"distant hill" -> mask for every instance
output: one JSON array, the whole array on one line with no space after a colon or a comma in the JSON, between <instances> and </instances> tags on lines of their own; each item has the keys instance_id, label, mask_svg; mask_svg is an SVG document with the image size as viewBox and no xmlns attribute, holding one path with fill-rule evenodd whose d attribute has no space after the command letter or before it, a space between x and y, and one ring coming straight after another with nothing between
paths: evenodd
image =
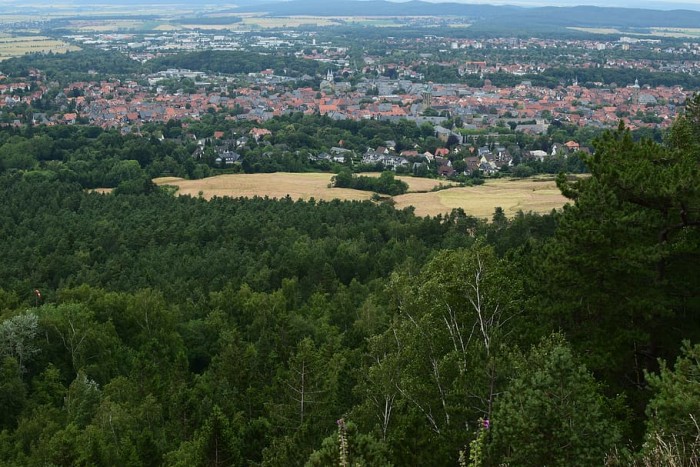
<instances>
[{"instance_id":1,"label":"distant hill","mask_svg":"<svg viewBox=\"0 0 700 467\"><path fill-rule=\"evenodd\" d=\"M373 16L468 16L476 18L491 18L503 14L516 14L522 11L522 7L485 5L470 5L454 3L432 3L414 0L400 3L381 0L351 0L340 2L332 2L325 0L293 0L256 5L242 6L234 10L238 12L265 12L272 16L308 15L317 16L356 16L360 15Z\"/></svg>"},{"instance_id":2,"label":"distant hill","mask_svg":"<svg viewBox=\"0 0 700 467\"><path fill-rule=\"evenodd\" d=\"M566 7L542 7L530 8L510 6L472 5L453 3L432 3L417 1L398 3L381 0L330 2L326 0L294 0L290 1L243 6L231 11L250 13L255 12L263 12L271 16L311 15L316 16L356 16L360 14L370 16L464 16L476 21L496 22L505 25L531 26L535 25L569 27L617 27L628 28L673 27L687 28L700 26L700 11L682 10L672 10L668 11L633 8L613 8L588 6Z\"/></svg>"}]
</instances>

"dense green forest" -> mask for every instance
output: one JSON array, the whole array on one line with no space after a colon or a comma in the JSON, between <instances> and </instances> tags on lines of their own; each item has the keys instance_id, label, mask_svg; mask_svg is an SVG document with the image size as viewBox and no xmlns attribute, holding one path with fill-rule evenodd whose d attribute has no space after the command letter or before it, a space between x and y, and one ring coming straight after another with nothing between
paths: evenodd
<instances>
[{"instance_id":1,"label":"dense green forest","mask_svg":"<svg viewBox=\"0 0 700 467\"><path fill-rule=\"evenodd\" d=\"M408 190L408 184L401 180L395 178L392 171L385 171L378 177L361 176L353 175L349 170L344 169L331 179L332 186L336 188L349 188L366 191L371 191L392 196L403 194Z\"/></svg>"},{"instance_id":2,"label":"dense green forest","mask_svg":"<svg viewBox=\"0 0 700 467\"><path fill-rule=\"evenodd\" d=\"M185 68L205 72L235 74L246 73L256 73L269 68L274 69L280 74L297 77L307 74L313 77L319 72L320 66L317 61L297 58L293 55L279 54L272 55L245 51L207 51L183 53L161 57L142 64L117 51L108 51L87 47L82 50L69 52L58 56L54 54L29 54L4 61L2 65L2 73L16 77L27 77L32 69L42 70L49 79L65 84L82 80L89 81L99 78L116 77L132 77L139 74L156 72L170 68Z\"/></svg>"},{"instance_id":3,"label":"dense green forest","mask_svg":"<svg viewBox=\"0 0 700 467\"><path fill-rule=\"evenodd\" d=\"M151 178L166 174L192 178L201 178L211 174L211 168L203 162L193 159L191 154L194 150L195 144L188 145L176 140L162 141L154 137L145 137L138 135L122 135L117 131L104 131L97 127L72 126L44 127L29 127L19 130L5 128L0 133L0 174L29 169L34 174L40 173L48 178L77 183L84 188L112 187L124 190L141 191L149 187Z\"/></svg>"},{"instance_id":4,"label":"dense green forest","mask_svg":"<svg viewBox=\"0 0 700 467\"><path fill-rule=\"evenodd\" d=\"M583 86L594 87L599 83L607 85L615 84L619 86L625 86L633 83L638 79L640 86L648 85L652 87L665 86L669 87L680 86L690 89L697 89L700 85L700 78L690 74L632 69L602 68L588 68L575 66L557 67L548 69L540 73L517 75L505 72L487 73L482 77L476 74L459 76L457 66L445 66L434 64L428 64L415 67L417 71L424 74L426 80L445 83L453 83L462 82L472 87L482 87L487 78L494 87L513 87L525 81L531 82L533 86L554 88L571 83L576 78Z\"/></svg>"},{"instance_id":5,"label":"dense green forest","mask_svg":"<svg viewBox=\"0 0 700 467\"><path fill-rule=\"evenodd\" d=\"M457 210L447 217L419 218L411 211L365 202L175 197L149 183L147 165L109 196L88 191L80 165L64 176L61 172L72 160L51 156L67 142L52 130L34 136L6 135L2 148L14 141L27 147L1 154L0 193L0 396L0 457L6 465L90 466L95 465L503 465L688 465L700 456L697 416L700 411L700 192L700 98L696 97L661 143L635 139L624 127L598 138L594 155L582 157L592 176L573 182L561 175L559 185L572 204L547 216L521 214L509 220L499 208L488 223ZM139 161L145 152L127 147L131 140L107 132L85 139L97 145L86 160ZM33 163L16 162L25 151Z\"/></svg>"},{"instance_id":6,"label":"dense green forest","mask_svg":"<svg viewBox=\"0 0 700 467\"><path fill-rule=\"evenodd\" d=\"M49 80L54 80L65 85L74 82L83 80L88 81L98 78L115 77L126 77L142 71L142 65L117 51L105 51L89 48L78 51L74 51L59 55L53 53L43 54L34 53L8 59L2 63L2 73L16 77L27 77L32 69L42 70Z\"/></svg>"},{"instance_id":7,"label":"dense green forest","mask_svg":"<svg viewBox=\"0 0 700 467\"><path fill-rule=\"evenodd\" d=\"M300 59L291 54L261 54L244 51L211 51L206 51L185 53L157 58L148 62L148 66L156 71L171 68L185 68L194 70L228 74L251 73L257 73L266 69L273 69L279 74L298 77L304 74L315 76L320 70L324 70L319 62L312 60Z\"/></svg>"},{"instance_id":8,"label":"dense green forest","mask_svg":"<svg viewBox=\"0 0 700 467\"><path fill-rule=\"evenodd\" d=\"M445 144L435 137L434 126L402 120L396 123L372 120L352 121L335 121L325 116L297 113L272 119L262 125L273 133L258 141L249 137L253 123L226 120L226 113L206 114L200 121L185 123L173 120L164 124L148 122L135 132L124 134L116 129L104 130L98 127L78 125L7 127L0 128L0 173L21 170L44 171L45 175L65 181L76 182L85 188L117 188L134 192L150 189L149 179L162 176L176 176L191 179L198 179L224 172L266 173L279 172L338 172L342 170L367 171L384 170L382 164L361 164L361 156L368 148L380 146L393 140L398 151L418 145L422 149L432 151ZM521 157L522 151L531 148L550 150L552 143L576 138L585 146L597 132L553 124L549 134L535 137L521 134L502 134L497 139L509 148L520 165L510 172L517 176L528 176L534 173L586 172L585 166L577 154L553 156L542 162ZM406 190L398 180L388 180L388 174L378 184L365 177L354 182L357 189L366 189L394 195ZM349 158L342 164L315 158L320 154L336 146L340 142L355 158L354 164ZM240 163L228 168L217 161L218 155L234 147L241 157ZM437 177L437 164L426 165L424 157L409 157L409 163L424 163L421 176ZM460 171L464 170L463 158L472 154L466 149L448 156ZM496 142L483 134L474 139L475 145L492 145ZM212 137L215 131L224 132L225 138L218 140ZM410 173L411 166L396 168L399 173ZM246 141L240 145L235 141L240 138Z\"/></svg>"}]
</instances>

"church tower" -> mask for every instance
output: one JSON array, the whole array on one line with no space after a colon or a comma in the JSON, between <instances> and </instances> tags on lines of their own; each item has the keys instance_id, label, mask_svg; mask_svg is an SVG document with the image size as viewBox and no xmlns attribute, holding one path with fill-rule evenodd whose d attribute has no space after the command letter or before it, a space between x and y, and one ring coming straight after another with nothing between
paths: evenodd
<instances>
[{"instance_id":1,"label":"church tower","mask_svg":"<svg viewBox=\"0 0 700 467\"><path fill-rule=\"evenodd\" d=\"M432 86L433 85L430 84L426 85L422 94L423 100L423 108L427 108L431 107L432 93Z\"/></svg>"}]
</instances>

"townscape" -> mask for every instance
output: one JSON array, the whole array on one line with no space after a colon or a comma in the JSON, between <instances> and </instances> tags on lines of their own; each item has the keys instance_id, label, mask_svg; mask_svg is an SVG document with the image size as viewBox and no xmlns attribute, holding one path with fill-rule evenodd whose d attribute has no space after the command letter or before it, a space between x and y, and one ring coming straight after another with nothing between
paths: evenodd
<instances>
[{"instance_id":1,"label":"townscape","mask_svg":"<svg viewBox=\"0 0 700 467\"><path fill-rule=\"evenodd\" d=\"M79 0L66 5L10 1L0 7L0 332L0 464L70 466L387 466L698 465L700 454L700 36L700 10L599 7L504 6L372 0L335 3L309 0L192 4L154 0L105 5Z\"/></svg>"},{"instance_id":2,"label":"townscape","mask_svg":"<svg viewBox=\"0 0 700 467\"><path fill-rule=\"evenodd\" d=\"M500 148L489 161L464 159L473 171L483 161L488 175L511 163L514 155L505 150L515 135L551 135L551 125L579 128L587 134L586 141L576 141L573 135L556 141L551 137L542 149L533 144L524 155L539 158L582 146L588 148L595 130L615 128L621 120L630 129L664 130L670 126L693 91L675 83L678 75L700 82L698 75L700 44L691 42L664 44L658 39L639 39L623 36L617 40L512 38L464 39L427 35L414 39L385 38L381 55L357 40L354 50L318 32L229 33L201 31L145 34L107 33L67 35L63 38L78 46L122 54L146 68L155 60L214 51L224 54L247 49L290 55L296 60L316 63L307 71L294 67L262 68L247 72L225 73L201 69L167 68L109 79L55 82L32 67L25 78L5 75L0 86L4 121L16 125L26 124L67 125L79 123L137 133L144 122L199 121L207 114L225 114L228 121L262 123L276 117L293 114L322 115L335 120L380 120L397 123L401 120L433 125L435 134L444 142L452 135L460 145L477 142L480 135L491 135L490 142ZM402 160L387 159L386 167L394 168L397 163L404 168L416 161L404 158L425 153L430 163L440 148L410 148L400 151L390 150ZM471 144L471 156L477 156L476 145ZM102 74L87 69L87 76ZM363 163L378 162L365 156ZM522 143L514 152L521 156ZM443 167L441 174L454 173Z\"/></svg>"}]
</instances>

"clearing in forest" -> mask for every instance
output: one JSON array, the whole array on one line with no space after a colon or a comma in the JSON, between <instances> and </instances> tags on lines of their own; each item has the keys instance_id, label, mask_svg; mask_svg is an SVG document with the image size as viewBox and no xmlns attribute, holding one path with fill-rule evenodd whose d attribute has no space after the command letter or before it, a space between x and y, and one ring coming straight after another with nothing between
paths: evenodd
<instances>
[{"instance_id":1,"label":"clearing in forest","mask_svg":"<svg viewBox=\"0 0 700 467\"><path fill-rule=\"evenodd\" d=\"M442 213L449 213L452 209L461 208L468 214L481 218L490 218L496 207L501 207L507 216L511 217L519 211L528 212L547 213L554 209L561 208L568 200L561 193L553 179L495 179L486 181L483 185L468 187L459 187L428 193L409 193L394 197L396 209L413 206L417 215L436 215Z\"/></svg>"},{"instance_id":2,"label":"clearing in forest","mask_svg":"<svg viewBox=\"0 0 700 467\"><path fill-rule=\"evenodd\" d=\"M484 185L469 187L457 187L431 192L433 188L450 183L442 180L398 176L398 178L409 184L409 193L394 197L395 205L398 209L413 206L418 216L445 214L456 208L462 208L468 214L481 218L490 218L496 207L502 207L507 216L511 216L519 211L545 213L563 206L568 201L560 193L552 179L501 179L487 180ZM207 199L218 196L241 197L266 196L272 198L282 198L288 195L293 199L346 200L369 200L373 193L351 189L329 188L331 173L271 173L267 174L241 174L221 175L199 180L187 180L175 177L162 177L154 180L155 184L176 186L180 195L201 196Z\"/></svg>"}]
</instances>

